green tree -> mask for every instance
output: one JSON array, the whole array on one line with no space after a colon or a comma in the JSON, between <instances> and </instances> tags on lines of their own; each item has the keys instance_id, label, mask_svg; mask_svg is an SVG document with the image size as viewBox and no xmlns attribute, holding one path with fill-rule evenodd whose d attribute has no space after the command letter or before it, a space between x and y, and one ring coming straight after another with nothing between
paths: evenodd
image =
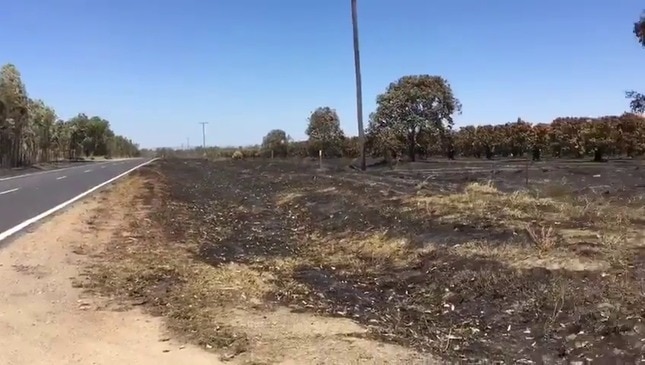
<instances>
[{"instance_id":1,"label":"green tree","mask_svg":"<svg viewBox=\"0 0 645 365\"><path fill-rule=\"evenodd\" d=\"M341 154L344 137L344 134L340 126L340 120L335 110L329 107L318 107L309 117L306 133L309 138L308 141L310 151L315 151L322 150L326 156L338 156Z\"/></svg>"},{"instance_id":2,"label":"green tree","mask_svg":"<svg viewBox=\"0 0 645 365\"><path fill-rule=\"evenodd\" d=\"M0 166L20 166L25 164L24 151L23 144L25 135L29 135L30 133L28 122L28 98L25 86L21 79L21 75L17 68L12 64L7 64L0 68L0 98L4 105L3 117L0 121L2 134L0 138Z\"/></svg>"},{"instance_id":3,"label":"green tree","mask_svg":"<svg viewBox=\"0 0 645 365\"><path fill-rule=\"evenodd\" d=\"M366 143L368 148L376 155L385 157L386 160L397 159L401 152L405 146L405 135L395 128L390 121L383 118L376 112L369 115L369 122L366 135L367 139Z\"/></svg>"},{"instance_id":4,"label":"green tree","mask_svg":"<svg viewBox=\"0 0 645 365\"><path fill-rule=\"evenodd\" d=\"M266 136L263 139L262 143L261 148L267 155L274 156L286 157L288 153L288 148L290 140L285 131L280 129L275 129L268 132Z\"/></svg>"},{"instance_id":5,"label":"green tree","mask_svg":"<svg viewBox=\"0 0 645 365\"><path fill-rule=\"evenodd\" d=\"M115 135L108 121L98 116L90 117L82 113L66 122L57 120L56 112L42 100L30 98L22 81L20 73L14 65L6 64L0 70L0 167L12 167L21 166L58 159L62 157L77 158L82 156L105 155L133 156L138 154L138 146L129 139Z\"/></svg>"},{"instance_id":6,"label":"green tree","mask_svg":"<svg viewBox=\"0 0 645 365\"><path fill-rule=\"evenodd\" d=\"M645 95L642 94L633 90L626 92L626 98L631 99L630 106L631 110L636 113L645 113ZM637 39L638 43L643 47L645 47L645 17L641 14L638 20L634 23L633 28L633 33Z\"/></svg>"},{"instance_id":7,"label":"green tree","mask_svg":"<svg viewBox=\"0 0 645 365\"><path fill-rule=\"evenodd\" d=\"M417 139L422 130L433 132L445 137L454 124L453 114L461 112L461 104L455 96L447 80L439 76L423 75L415 75L411 76L405 76L390 84L385 92L377 97L377 104L376 117L371 119L378 121L380 127L372 129L405 137L409 157L413 162L416 158L417 144Z\"/></svg>"}]
</instances>

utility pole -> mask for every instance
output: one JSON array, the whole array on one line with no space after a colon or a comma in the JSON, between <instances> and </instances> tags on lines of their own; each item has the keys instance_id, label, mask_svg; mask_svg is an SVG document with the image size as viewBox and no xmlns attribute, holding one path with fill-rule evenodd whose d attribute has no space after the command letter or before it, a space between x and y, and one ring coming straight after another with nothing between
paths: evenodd
<instances>
[{"instance_id":1,"label":"utility pole","mask_svg":"<svg viewBox=\"0 0 645 365\"><path fill-rule=\"evenodd\" d=\"M190 149L190 141L188 136L186 141L187 141L186 147L187 145L187 149Z\"/></svg>"},{"instance_id":2,"label":"utility pole","mask_svg":"<svg viewBox=\"0 0 645 365\"><path fill-rule=\"evenodd\" d=\"M202 125L203 143L203 147L204 151L206 147L205 132L205 125L209 123L207 122L200 122L201 123L198 123ZM205 150L204 152L205 154Z\"/></svg>"},{"instance_id":3,"label":"utility pole","mask_svg":"<svg viewBox=\"0 0 645 365\"><path fill-rule=\"evenodd\" d=\"M359 44L357 6L357 0L351 0L351 7L353 31L354 58L355 62L356 92L357 116L359 139L361 154L361 170L365 172L366 168L365 143L365 138L363 125L362 90Z\"/></svg>"}]
</instances>

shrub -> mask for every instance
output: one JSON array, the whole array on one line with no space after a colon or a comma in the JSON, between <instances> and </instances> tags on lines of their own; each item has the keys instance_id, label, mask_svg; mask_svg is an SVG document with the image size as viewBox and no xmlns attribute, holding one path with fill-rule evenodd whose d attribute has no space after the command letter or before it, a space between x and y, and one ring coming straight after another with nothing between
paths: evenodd
<instances>
[{"instance_id":1,"label":"shrub","mask_svg":"<svg viewBox=\"0 0 645 365\"><path fill-rule=\"evenodd\" d=\"M236 160L240 160L244 158L244 155L242 151L238 150L232 154L232 159Z\"/></svg>"}]
</instances>

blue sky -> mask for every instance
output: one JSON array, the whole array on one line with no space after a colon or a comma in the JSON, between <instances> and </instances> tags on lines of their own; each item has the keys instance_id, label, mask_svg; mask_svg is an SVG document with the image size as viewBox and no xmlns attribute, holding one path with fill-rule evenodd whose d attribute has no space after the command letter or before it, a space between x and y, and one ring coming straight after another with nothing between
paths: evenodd
<instances>
[{"instance_id":1,"label":"blue sky","mask_svg":"<svg viewBox=\"0 0 645 365\"><path fill-rule=\"evenodd\" d=\"M201 121L207 121L207 145L241 145L257 143L269 129L282 128L295 138L303 138L308 114L320 105L337 108L343 129L350 135L357 134L350 6L350 0L24 0L4 2L0 15L0 63L16 63L32 97L45 99L65 119L79 112L99 115L111 121L114 130L139 142L143 147L179 146L189 138L192 145L201 143ZM456 118L458 126L470 124L503 123L520 117L531 122L547 122L560 115L589 116L623 113L629 105L623 94L626 89L645 89L645 51L637 45L631 27L645 6L642 1L558 0L463 0L441 1L417 0L359 0L359 18L364 86L365 119L375 107L375 98L389 83L406 74L435 74L447 78L463 104L463 113Z\"/></svg>"}]
</instances>

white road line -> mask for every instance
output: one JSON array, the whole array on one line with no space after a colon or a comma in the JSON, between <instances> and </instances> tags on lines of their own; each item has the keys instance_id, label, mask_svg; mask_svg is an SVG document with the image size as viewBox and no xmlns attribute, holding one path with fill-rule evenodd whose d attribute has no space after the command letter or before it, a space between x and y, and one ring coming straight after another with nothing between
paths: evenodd
<instances>
[{"instance_id":1,"label":"white road line","mask_svg":"<svg viewBox=\"0 0 645 365\"><path fill-rule=\"evenodd\" d=\"M26 220L19 224L5 231L0 233L0 242L12 235L18 232L32 224L37 222L56 212L81 199L95 191L115 181L137 169L150 163L158 159L154 157L154 159L147 161L132 168L120 174L101 183L78 195L38 215Z\"/></svg>"},{"instance_id":2,"label":"white road line","mask_svg":"<svg viewBox=\"0 0 645 365\"><path fill-rule=\"evenodd\" d=\"M93 171L90 169L86 170L83 172L86 173Z\"/></svg>"},{"instance_id":3,"label":"white road line","mask_svg":"<svg viewBox=\"0 0 645 365\"><path fill-rule=\"evenodd\" d=\"M59 169L55 169L26 174L19 175L2 178L0 178L0 181L4 181L21 178L38 175L46 174L56 172L83 167L84 166L70 166L72 167L68 167ZM96 163L94 164L101 165L105 165L110 163L112 162L99 162L101 163Z\"/></svg>"},{"instance_id":4,"label":"white road line","mask_svg":"<svg viewBox=\"0 0 645 365\"><path fill-rule=\"evenodd\" d=\"M105 165L100 167L102 168L102 169L107 167Z\"/></svg>"},{"instance_id":5,"label":"white road line","mask_svg":"<svg viewBox=\"0 0 645 365\"><path fill-rule=\"evenodd\" d=\"M2 195L14 192L19 190L21 188L16 188L12 189L0 192L0 195Z\"/></svg>"},{"instance_id":6,"label":"white road line","mask_svg":"<svg viewBox=\"0 0 645 365\"><path fill-rule=\"evenodd\" d=\"M68 176L60 176L62 177L57 177L56 180L60 180L65 178Z\"/></svg>"}]
</instances>

